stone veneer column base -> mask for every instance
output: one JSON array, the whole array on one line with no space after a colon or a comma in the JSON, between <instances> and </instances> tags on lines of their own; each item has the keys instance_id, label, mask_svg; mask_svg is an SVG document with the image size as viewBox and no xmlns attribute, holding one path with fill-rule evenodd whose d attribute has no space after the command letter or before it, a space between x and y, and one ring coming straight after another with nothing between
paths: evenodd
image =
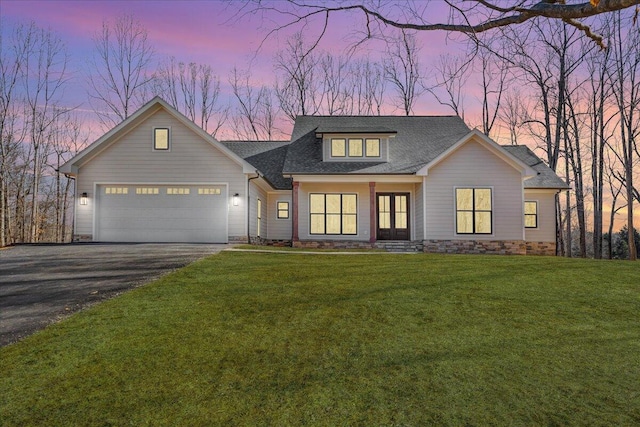
<instances>
[{"instance_id":1,"label":"stone veneer column base","mask_svg":"<svg viewBox=\"0 0 640 427\"><path fill-rule=\"evenodd\" d=\"M527 251L526 245L524 241L495 241L473 240L424 240L424 252L431 253L445 253L468 254L488 254L511 255L526 255Z\"/></svg>"},{"instance_id":2,"label":"stone veneer column base","mask_svg":"<svg viewBox=\"0 0 640 427\"><path fill-rule=\"evenodd\" d=\"M556 254L556 242L534 242L526 241L526 251L527 255L532 255L555 256Z\"/></svg>"}]
</instances>

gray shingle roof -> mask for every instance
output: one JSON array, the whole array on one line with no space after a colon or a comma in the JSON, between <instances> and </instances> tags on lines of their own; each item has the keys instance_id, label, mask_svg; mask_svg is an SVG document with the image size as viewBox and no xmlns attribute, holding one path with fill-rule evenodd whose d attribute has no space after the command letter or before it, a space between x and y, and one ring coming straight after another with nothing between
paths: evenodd
<instances>
[{"instance_id":1,"label":"gray shingle roof","mask_svg":"<svg viewBox=\"0 0 640 427\"><path fill-rule=\"evenodd\" d=\"M292 142L288 149L284 164L283 173L313 174L315 173L342 174L412 174L431 161L471 131L458 116L298 116L291 137ZM397 132L396 136L390 139L389 152L389 162L322 162L322 141L315 136L318 129L330 132L364 131L368 129L372 132L380 132L382 128L387 132Z\"/></svg>"},{"instance_id":2,"label":"gray shingle roof","mask_svg":"<svg viewBox=\"0 0 640 427\"><path fill-rule=\"evenodd\" d=\"M294 173L343 174L412 174L433 160L471 131L458 116L333 116L298 116L290 141L222 141L224 145L255 167L275 189L287 190L292 188L291 179L282 175ZM322 140L315 136L319 129L325 132L373 132L385 129L385 133L397 132L396 137L390 140L389 162L322 162ZM535 170L539 175L524 181L525 188L539 188L562 189L570 188L547 165L526 146L503 145L502 148Z\"/></svg>"},{"instance_id":3,"label":"gray shingle roof","mask_svg":"<svg viewBox=\"0 0 640 427\"><path fill-rule=\"evenodd\" d=\"M571 188L560 178L534 153L526 146L522 145L503 145L502 148L535 170L538 174L537 176L524 181L524 188L539 188L562 189L566 189Z\"/></svg>"},{"instance_id":4,"label":"gray shingle roof","mask_svg":"<svg viewBox=\"0 0 640 427\"><path fill-rule=\"evenodd\" d=\"M282 173L284 161L289 141L224 141L221 143L240 156L256 168L270 184L275 189L286 190L292 188L291 179L284 177Z\"/></svg>"}]
</instances>

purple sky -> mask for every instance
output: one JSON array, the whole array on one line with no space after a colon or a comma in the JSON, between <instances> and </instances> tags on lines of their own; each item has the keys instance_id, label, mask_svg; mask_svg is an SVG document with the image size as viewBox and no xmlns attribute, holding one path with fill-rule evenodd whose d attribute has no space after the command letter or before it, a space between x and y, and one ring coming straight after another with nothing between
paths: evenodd
<instances>
[{"instance_id":1,"label":"purple sky","mask_svg":"<svg viewBox=\"0 0 640 427\"><path fill-rule=\"evenodd\" d=\"M252 77L258 82L269 84L273 82L273 55L293 32L299 30L282 31L270 37L261 45L267 31L274 27L273 23L255 16L238 16L237 4L217 1L62 1L0 0L0 17L9 23L27 23L33 20L38 26L53 30L67 46L70 56L70 65L76 79L75 90L66 97L69 103L75 105L82 104L80 108L89 111L85 82L87 71L87 62L92 54L92 37L101 27L103 20L112 20L121 14L132 14L148 31L151 44L155 47L158 60L174 56L180 61L193 62L211 65L215 73L220 76L223 92L228 92L227 79L232 68L236 66L240 69L251 68ZM354 37L353 30L362 27L358 25L359 15L334 15L320 48L339 54L349 47ZM431 32L419 35L422 46L422 61L426 66L444 52L459 52L460 46L448 39L445 33ZM424 94L415 108L415 114L451 114L450 110L440 105L429 95ZM371 42L360 48L357 54L365 55L368 49L374 51L380 47L380 43ZM318 32L318 26L310 26L305 31L311 37ZM436 12L441 9L436 1L430 8ZM384 113L401 114L391 108Z\"/></svg>"}]
</instances>

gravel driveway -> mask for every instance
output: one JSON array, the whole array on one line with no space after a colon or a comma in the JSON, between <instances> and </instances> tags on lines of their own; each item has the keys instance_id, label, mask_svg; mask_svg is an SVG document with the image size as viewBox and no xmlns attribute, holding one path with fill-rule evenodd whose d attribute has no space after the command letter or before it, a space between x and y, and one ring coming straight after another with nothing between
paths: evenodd
<instances>
[{"instance_id":1,"label":"gravel driveway","mask_svg":"<svg viewBox=\"0 0 640 427\"><path fill-rule=\"evenodd\" d=\"M73 312L149 281L201 258L218 252L229 245L195 244L63 244L57 245L22 245L0 250L0 347L12 343Z\"/></svg>"}]
</instances>

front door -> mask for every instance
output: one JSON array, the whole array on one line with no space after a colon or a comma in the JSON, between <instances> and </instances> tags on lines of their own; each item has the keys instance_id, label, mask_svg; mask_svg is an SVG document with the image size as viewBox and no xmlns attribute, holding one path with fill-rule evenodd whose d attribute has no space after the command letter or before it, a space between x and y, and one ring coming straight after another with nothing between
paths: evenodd
<instances>
[{"instance_id":1,"label":"front door","mask_svg":"<svg viewBox=\"0 0 640 427\"><path fill-rule=\"evenodd\" d=\"M409 240L409 193L377 193L377 240Z\"/></svg>"}]
</instances>

